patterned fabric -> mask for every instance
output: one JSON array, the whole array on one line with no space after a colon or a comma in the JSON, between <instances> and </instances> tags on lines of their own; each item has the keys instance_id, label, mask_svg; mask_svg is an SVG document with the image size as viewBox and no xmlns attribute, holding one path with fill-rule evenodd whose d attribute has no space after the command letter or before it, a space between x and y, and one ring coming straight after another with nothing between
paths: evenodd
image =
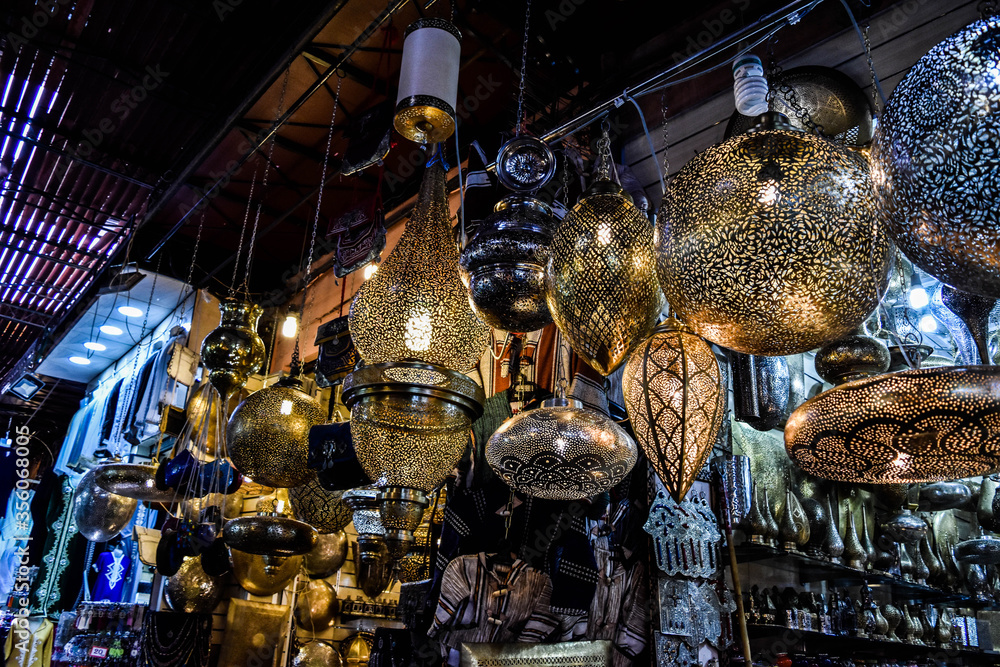
<instances>
[{"instance_id":1,"label":"patterned fabric","mask_svg":"<svg viewBox=\"0 0 1000 667\"><path fill-rule=\"evenodd\" d=\"M51 662L55 625L47 619L42 621L38 628L28 637L21 641L18 637L16 631L12 631L9 637L12 649L6 663L6 667L48 667Z\"/></svg>"},{"instance_id":2,"label":"patterned fabric","mask_svg":"<svg viewBox=\"0 0 1000 667\"><path fill-rule=\"evenodd\" d=\"M98 601L121 602L125 587L125 583L131 567L131 559L120 544L115 550L103 553L98 557L97 568L99 575L92 596L92 600Z\"/></svg>"}]
</instances>

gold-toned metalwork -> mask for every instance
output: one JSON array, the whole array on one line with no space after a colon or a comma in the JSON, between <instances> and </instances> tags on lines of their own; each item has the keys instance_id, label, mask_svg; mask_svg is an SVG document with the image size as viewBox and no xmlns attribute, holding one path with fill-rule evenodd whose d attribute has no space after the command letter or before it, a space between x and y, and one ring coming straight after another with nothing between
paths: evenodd
<instances>
[{"instance_id":1,"label":"gold-toned metalwork","mask_svg":"<svg viewBox=\"0 0 1000 667\"><path fill-rule=\"evenodd\" d=\"M786 489L784 508L779 523L779 537L782 542L782 547L787 550L798 551L808 543L810 536L810 527L808 519L802 506L794 492L790 487Z\"/></svg>"},{"instance_id":2,"label":"gold-toned metalwork","mask_svg":"<svg viewBox=\"0 0 1000 667\"><path fill-rule=\"evenodd\" d=\"M378 498L380 518L385 531L384 540L391 560L397 560L404 557L415 540L415 531L422 521L424 510L429 504L427 494L420 490L406 487L390 486L380 490Z\"/></svg>"},{"instance_id":3,"label":"gold-toned metalwork","mask_svg":"<svg viewBox=\"0 0 1000 667\"><path fill-rule=\"evenodd\" d=\"M995 206L1000 182L1000 156L995 148L1000 137L1000 114L996 102L1000 95L1000 79L996 76L1000 55L995 45L1000 36L1000 18L993 16L972 23L936 45L915 64L896 87L880 117L873 152L880 211L896 244L914 264L954 288L1000 298L1000 217Z\"/></svg>"},{"instance_id":4,"label":"gold-toned metalwork","mask_svg":"<svg viewBox=\"0 0 1000 667\"><path fill-rule=\"evenodd\" d=\"M170 503L175 500L177 494L174 489L162 490L157 488L155 478L157 466L149 464L129 463L106 463L95 467L94 472L94 483L101 488L109 493L145 502L162 503Z\"/></svg>"},{"instance_id":5,"label":"gold-toned metalwork","mask_svg":"<svg viewBox=\"0 0 1000 667\"><path fill-rule=\"evenodd\" d=\"M790 457L808 473L824 478L848 482L899 483L947 480L982 475L1000 466L1000 368L993 366L950 366L896 372L851 382L832 389L806 402L793 413L785 427L785 444Z\"/></svg>"},{"instance_id":6,"label":"gold-toned metalwork","mask_svg":"<svg viewBox=\"0 0 1000 667\"><path fill-rule=\"evenodd\" d=\"M746 354L787 355L812 350L847 334L864 321L878 304L887 284L891 244L877 219L869 163L863 154L817 136L791 130L775 129L740 135L698 154L681 169L668 188L656 223L659 281L674 312L698 334L715 343Z\"/></svg>"},{"instance_id":7,"label":"gold-toned metalwork","mask_svg":"<svg viewBox=\"0 0 1000 667\"><path fill-rule=\"evenodd\" d=\"M251 665L274 665L281 650L283 634L288 623L289 606L285 605L277 605L231 598L229 602L226 624L226 628L218 663L218 667L247 667Z\"/></svg>"},{"instance_id":8,"label":"gold-toned metalwork","mask_svg":"<svg viewBox=\"0 0 1000 667\"><path fill-rule=\"evenodd\" d=\"M300 627L313 633L321 632L332 627L340 608L339 601L335 592L330 584L321 579L309 580L304 590L299 592L293 611L295 620Z\"/></svg>"},{"instance_id":9,"label":"gold-toned metalwork","mask_svg":"<svg viewBox=\"0 0 1000 667\"><path fill-rule=\"evenodd\" d=\"M193 434L189 441L190 445L195 446L202 445L198 453L209 456L214 456L218 451L217 446L219 430L215 426L225 421L219 419L218 412L222 402L217 398L213 398L210 390L213 386L210 382L202 380L192 392L188 400L186 408L186 422L193 426L197 425L204 434L204 442Z\"/></svg>"},{"instance_id":10,"label":"gold-toned metalwork","mask_svg":"<svg viewBox=\"0 0 1000 667\"><path fill-rule=\"evenodd\" d=\"M343 663L340 654L334 646L328 642L321 640L312 640L298 648L292 660L292 667L342 667Z\"/></svg>"},{"instance_id":11,"label":"gold-toned metalwork","mask_svg":"<svg viewBox=\"0 0 1000 667\"><path fill-rule=\"evenodd\" d=\"M666 489L676 501L681 502L703 466L718 436L725 410L726 393L723 388L721 371L711 347L688 328L671 318L655 329L653 335L637 347L630 355L622 378L625 403L636 438Z\"/></svg>"},{"instance_id":12,"label":"gold-toned metalwork","mask_svg":"<svg viewBox=\"0 0 1000 667\"><path fill-rule=\"evenodd\" d=\"M303 556L303 570L310 578L321 579L331 576L341 568L347 557L349 540L343 529L327 534L320 534L315 545L311 551Z\"/></svg>"},{"instance_id":13,"label":"gold-toned metalwork","mask_svg":"<svg viewBox=\"0 0 1000 667\"><path fill-rule=\"evenodd\" d=\"M375 640L374 633L367 631L359 631L350 635L341 642L340 647L341 658L347 667L367 667Z\"/></svg>"},{"instance_id":14,"label":"gold-toned metalwork","mask_svg":"<svg viewBox=\"0 0 1000 667\"><path fill-rule=\"evenodd\" d=\"M234 410L227 427L227 445L232 464L243 474L260 483L276 487L291 487L305 483L316 474L308 466L308 438L311 427L324 423L325 415L318 402L300 389L302 383L295 378L285 377L276 384L253 393Z\"/></svg>"},{"instance_id":15,"label":"gold-toned metalwork","mask_svg":"<svg viewBox=\"0 0 1000 667\"><path fill-rule=\"evenodd\" d=\"M300 486L289 488L288 493L289 499L295 518L311 525L321 534L336 533L349 524L351 520L351 511L342 501L343 491L327 491L319 482L314 473L307 482Z\"/></svg>"},{"instance_id":16,"label":"gold-toned metalwork","mask_svg":"<svg viewBox=\"0 0 1000 667\"><path fill-rule=\"evenodd\" d=\"M403 136L415 142L423 144L439 143L446 140L453 134L455 127L455 122L452 116L445 110L431 104L417 104L400 109L394 117L394 128Z\"/></svg>"},{"instance_id":17,"label":"gold-toned metalwork","mask_svg":"<svg viewBox=\"0 0 1000 667\"><path fill-rule=\"evenodd\" d=\"M192 497L181 502L181 516L197 517L206 509L213 506L221 508L224 520L234 519L241 516L243 510L244 494L239 491L230 494L216 493L211 493L201 498Z\"/></svg>"},{"instance_id":18,"label":"gold-toned metalwork","mask_svg":"<svg viewBox=\"0 0 1000 667\"><path fill-rule=\"evenodd\" d=\"M541 407L522 412L503 423L490 438L486 446L486 458L491 467L512 489L534 497L557 500L582 500L608 490L620 482L635 464L639 450L630 436L612 419L587 408L579 401L563 398L542 401Z\"/></svg>"},{"instance_id":19,"label":"gold-toned metalwork","mask_svg":"<svg viewBox=\"0 0 1000 667\"><path fill-rule=\"evenodd\" d=\"M824 381L837 385L887 372L890 364L890 354L887 346L882 340L868 335L863 329L859 329L822 347L816 354L814 361L817 373Z\"/></svg>"},{"instance_id":20,"label":"gold-toned metalwork","mask_svg":"<svg viewBox=\"0 0 1000 667\"><path fill-rule=\"evenodd\" d=\"M224 527L223 534L225 542L230 548L258 555L289 556L301 555L307 553L315 546L318 536L316 530L307 524L284 516L263 514L255 516L241 517L228 521Z\"/></svg>"},{"instance_id":21,"label":"gold-toned metalwork","mask_svg":"<svg viewBox=\"0 0 1000 667\"><path fill-rule=\"evenodd\" d=\"M220 325L206 336L202 344L201 353L202 362L209 370L209 379L223 397L228 397L245 385L250 375L259 368L265 357L265 350L263 342L256 331L256 324L263 311L258 305L229 298L219 303L221 315Z\"/></svg>"},{"instance_id":22,"label":"gold-toned metalwork","mask_svg":"<svg viewBox=\"0 0 1000 667\"><path fill-rule=\"evenodd\" d=\"M407 554L396 563L396 576L401 583L409 583L428 579L431 574L431 564L429 559L430 523L421 523L414 532L414 546L410 548Z\"/></svg>"},{"instance_id":23,"label":"gold-toned metalwork","mask_svg":"<svg viewBox=\"0 0 1000 667\"><path fill-rule=\"evenodd\" d=\"M223 588L223 583L221 578L211 576L205 573L201 565L200 558L194 557L189 557L184 559L177 573L167 578L164 589L165 601L171 610L181 613L209 613L216 607L221 599Z\"/></svg>"},{"instance_id":24,"label":"gold-toned metalwork","mask_svg":"<svg viewBox=\"0 0 1000 667\"><path fill-rule=\"evenodd\" d=\"M601 374L608 375L624 362L631 349L649 335L658 321L664 302L657 280L652 225L633 203L630 196L610 181L599 180L585 194L559 225L552 239L546 275L547 301L552 318L575 352Z\"/></svg>"},{"instance_id":25,"label":"gold-toned metalwork","mask_svg":"<svg viewBox=\"0 0 1000 667\"><path fill-rule=\"evenodd\" d=\"M600 667L613 664L612 657L614 650L610 640L592 640L590 641L574 641L549 644L538 644L462 643L460 667L497 667L527 665L544 665L556 667Z\"/></svg>"},{"instance_id":26,"label":"gold-toned metalwork","mask_svg":"<svg viewBox=\"0 0 1000 667\"><path fill-rule=\"evenodd\" d=\"M92 469L82 476L76 488L73 500L75 521L79 532L88 540L94 542L106 542L120 533L129 522L137 507L137 500L110 493L96 484L96 470Z\"/></svg>"},{"instance_id":27,"label":"gold-toned metalwork","mask_svg":"<svg viewBox=\"0 0 1000 667\"><path fill-rule=\"evenodd\" d=\"M532 197L518 194L506 197L497 204L493 213L480 223L479 229L461 253L461 276L469 291L470 303L481 320L491 327L509 332L528 332L537 330L552 322L546 301L545 273L551 239L558 222L547 205Z\"/></svg>"},{"instance_id":28,"label":"gold-toned metalwork","mask_svg":"<svg viewBox=\"0 0 1000 667\"><path fill-rule=\"evenodd\" d=\"M239 585L253 595L262 596L271 596L285 589L292 581L302 566L303 556L284 557L280 556L263 556L244 552L237 549L230 549L233 566L233 573Z\"/></svg>"},{"instance_id":29,"label":"gold-toned metalwork","mask_svg":"<svg viewBox=\"0 0 1000 667\"><path fill-rule=\"evenodd\" d=\"M351 304L349 318L351 335L358 350L368 364L404 361L418 361L463 371L475 366L488 344L491 331L472 312L466 290L459 277L459 253L452 234L443 167L437 162L426 169L416 206L396 247L371 278L363 284Z\"/></svg>"}]
</instances>

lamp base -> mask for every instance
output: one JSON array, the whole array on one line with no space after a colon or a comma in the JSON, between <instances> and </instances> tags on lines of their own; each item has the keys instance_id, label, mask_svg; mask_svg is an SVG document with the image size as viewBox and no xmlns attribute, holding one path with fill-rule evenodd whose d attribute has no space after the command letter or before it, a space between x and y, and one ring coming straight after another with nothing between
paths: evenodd
<instances>
[{"instance_id":1,"label":"lamp base","mask_svg":"<svg viewBox=\"0 0 1000 667\"><path fill-rule=\"evenodd\" d=\"M429 504L426 493L421 490L407 487L391 486L379 490L379 511L385 531L385 540L392 559L397 560L405 556L414 542L414 532L421 523L424 511Z\"/></svg>"}]
</instances>

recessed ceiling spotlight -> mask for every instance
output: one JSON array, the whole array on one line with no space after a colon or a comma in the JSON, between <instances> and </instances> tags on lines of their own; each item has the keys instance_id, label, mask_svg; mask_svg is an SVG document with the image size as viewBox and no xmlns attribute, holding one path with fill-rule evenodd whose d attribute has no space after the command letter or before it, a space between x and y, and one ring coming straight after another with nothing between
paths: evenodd
<instances>
[{"instance_id":1,"label":"recessed ceiling spotlight","mask_svg":"<svg viewBox=\"0 0 1000 667\"><path fill-rule=\"evenodd\" d=\"M118 312L127 317L138 317L143 315L144 311L136 307L132 306L122 306L118 308Z\"/></svg>"},{"instance_id":2,"label":"recessed ceiling spotlight","mask_svg":"<svg viewBox=\"0 0 1000 667\"><path fill-rule=\"evenodd\" d=\"M89 350L96 351L104 351L108 348L103 344L97 342L89 341L83 344L85 348Z\"/></svg>"},{"instance_id":3,"label":"recessed ceiling spotlight","mask_svg":"<svg viewBox=\"0 0 1000 667\"><path fill-rule=\"evenodd\" d=\"M68 358L72 363L80 365L88 365L91 363L90 359L84 357L76 356L72 356Z\"/></svg>"},{"instance_id":4,"label":"recessed ceiling spotlight","mask_svg":"<svg viewBox=\"0 0 1000 667\"><path fill-rule=\"evenodd\" d=\"M100 327L101 332L109 335L116 336L122 335L123 330L115 326L109 325L105 325Z\"/></svg>"}]
</instances>

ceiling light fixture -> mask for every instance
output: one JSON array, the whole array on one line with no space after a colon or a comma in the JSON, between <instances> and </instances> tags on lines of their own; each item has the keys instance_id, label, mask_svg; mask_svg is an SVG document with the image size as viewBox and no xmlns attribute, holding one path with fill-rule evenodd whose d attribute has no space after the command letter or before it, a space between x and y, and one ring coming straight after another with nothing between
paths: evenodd
<instances>
[{"instance_id":1,"label":"ceiling light fixture","mask_svg":"<svg viewBox=\"0 0 1000 667\"><path fill-rule=\"evenodd\" d=\"M91 362L89 358L77 356L69 356L69 361L75 364L82 365L89 365Z\"/></svg>"},{"instance_id":2,"label":"ceiling light fixture","mask_svg":"<svg viewBox=\"0 0 1000 667\"><path fill-rule=\"evenodd\" d=\"M929 304L929 297L926 291L923 287L914 287L909 293L908 300L911 307L915 309L921 309L925 307Z\"/></svg>"},{"instance_id":3,"label":"ceiling light fixture","mask_svg":"<svg viewBox=\"0 0 1000 667\"><path fill-rule=\"evenodd\" d=\"M136 307L132 306L122 306L118 308L118 312L127 317L138 317L143 315L144 311Z\"/></svg>"},{"instance_id":4,"label":"ceiling light fixture","mask_svg":"<svg viewBox=\"0 0 1000 667\"><path fill-rule=\"evenodd\" d=\"M100 331L105 334L113 336L118 336L123 334L123 330L115 326L109 325L104 325L100 327Z\"/></svg>"},{"instance_id":5,"label":"ceiling light fixture","mask_svg":"<svg viewBox=\"0 0 1000 667\"><path fill-rule=\"evenodd\" d=\"M288 314L285 319L282 326L282 336L286 338L293 338L296 336L298 328L298 322L296 316L292 314Z\"/></svg>"},{"instance_id":6,"label":"ceiling light fixture","mask_svg":"<svg viewBox=\"0 0 1000 667\"><path fill-rule=\"evenodd\" d=\"M83 345L86 349L99 352L104 351L108 348L105 345L97 342L91 341L87 341Z\"/></svg>"}]
</instances>

